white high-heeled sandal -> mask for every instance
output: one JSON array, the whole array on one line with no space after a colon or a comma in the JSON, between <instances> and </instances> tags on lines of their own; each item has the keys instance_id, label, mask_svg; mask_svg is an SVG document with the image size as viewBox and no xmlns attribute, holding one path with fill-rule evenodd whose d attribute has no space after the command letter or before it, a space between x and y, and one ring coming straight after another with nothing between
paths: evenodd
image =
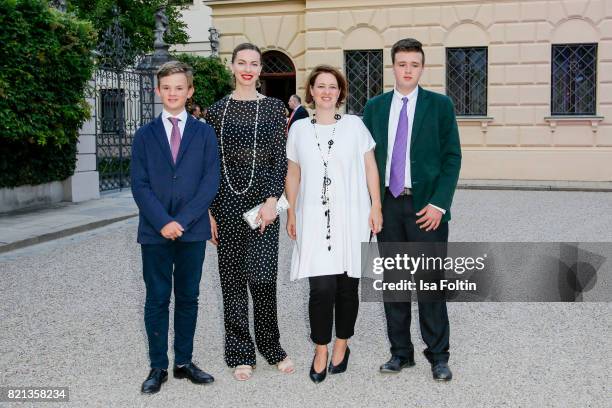
<instances>
[{"instance_id":1,"label":"white high-heeled sandal","mask_svg":"<svg viewBox=\"0 0 612 408\"><path fill-rule=\"evenodd\" d=\"M235 380L240 381L245 381L249 380L252 376L253 372L253 367L249 365L239 365L234 368L233 376Z\"/></svg>"},{"instance_id":2,"label":"white high-heeled sandal","mask_svg":"<svg viewBox=\"0 0 612 408\"><path fill-rule=\"evenodd\" d=\"M290 374L294 373L295 369L295 367L293 361L287 356L285 359L280 362L276 364L278 370L285 374Z\"/></svg>"}]
</instances>

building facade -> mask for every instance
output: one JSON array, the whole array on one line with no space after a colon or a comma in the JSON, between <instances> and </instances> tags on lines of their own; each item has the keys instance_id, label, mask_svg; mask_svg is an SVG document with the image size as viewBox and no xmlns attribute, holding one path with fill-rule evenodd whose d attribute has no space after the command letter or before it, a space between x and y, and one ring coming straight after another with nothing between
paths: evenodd
<instances>
[{"instance_id":1,"label":"building facade","mask_svg":"<svg viewBox=\"0 0 612 408\"><path fill-rule=\"evenodd\" d=\"M210 33L208 31L211 26L211 9L206 5L204 0L194 0L189 6L181 11L181 19L186 25L186 31L190 38L188 44L177 44L172 47L170 51L184 52L206 57L211 55Z\"/></svg>"},{"instance_id":2,"label":"building facade","mask_svg":"<svg viewBox=\"0 0 612 408\"><path fill-rule=\"evenodd\" d=\"M392 89L394 84L390 48L399 38L414 37L425 45L426 62L421 84L428 89L447 94L452 98L457 112L464 158L461 179L554 181L608 184L612 182L612 0L561 0L557 1L513 0L478 1L474 0L288 0L217 0L204 2L212 9L212 23L220 32L220 56L229 60L234 45L248 41L259 45L264 52L264 93L281 97L294 90L303 95L307 73L317 64L326 63L342 69L349 79L350 95L345 110L359 115L367 98Z\"/></svg>"}]
</instances>

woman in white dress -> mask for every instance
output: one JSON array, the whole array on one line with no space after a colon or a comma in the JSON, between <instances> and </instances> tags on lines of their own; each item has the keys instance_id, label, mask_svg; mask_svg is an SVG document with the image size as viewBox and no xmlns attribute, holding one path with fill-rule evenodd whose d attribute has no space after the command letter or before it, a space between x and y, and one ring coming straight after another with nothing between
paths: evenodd
<instances>
[{"instance_id":1,"label":"woman in white dress","mask_svg":"<svg viewBox=\"0 0 612 408\"><path fill-rule=\"evenodd\" d=\"M359 117L352 115L338 115L337 110L345 100L348 82L338 70L331 66L321 65L314 68L308 79L306 87L306 102L315 108L313 119L305 118L294 123L289 132L287 143L288 171L286 179L286 194L290 205L287 222L287 233L295 241L291 269L291 280L308 278L310 286L309 313L312 340L316 345L309 377L316 383L325 380L328 357L328 344L331 340L335 309L336 338L329 367L330 375L346 371L349 355L348 340L353 334L359 305L358 286L361 273L360 256L361 242L368 241L371 233L376 234L383 228L378 174L374 154L375 144L369 132Z\"/></svg>"}]
</instances>

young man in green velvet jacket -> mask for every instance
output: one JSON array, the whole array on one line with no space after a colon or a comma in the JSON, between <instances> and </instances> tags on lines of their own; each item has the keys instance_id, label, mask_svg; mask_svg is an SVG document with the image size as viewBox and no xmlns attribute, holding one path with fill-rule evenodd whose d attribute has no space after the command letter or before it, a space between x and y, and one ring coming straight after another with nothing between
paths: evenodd
<instances>
[{"instance_id":1,"label":"young man in green velvet jacket","mask_svg":"<svg viewBox=\"0 0 612 408\"><path fill-rule=\"evenodd\" d=\"M444 243L448 242L448 224L451 204L459 175L461 160L460 142L453 104L447 96L425 90L417 84L424 70L425 56L420 42L413 39L402 39L393 46L391 52L395 82L395 89L369 100L364 110L363 120L376 142L375 154L379 172L384 224L377 240L382 243L389 242L413 242ZM424 302L419 295L419 319L422 337L427 346L424 353L432 367L433 379L447 381L453 377L448 365L449 355L449 324L446 303L443 297ZM382 373L398 373L402 368L414 365L414 349L410 336L411 304L409 300L405 301L384 302L389 340L391 344L391 359L380 367Z\"/></svg>"}]
</instances>

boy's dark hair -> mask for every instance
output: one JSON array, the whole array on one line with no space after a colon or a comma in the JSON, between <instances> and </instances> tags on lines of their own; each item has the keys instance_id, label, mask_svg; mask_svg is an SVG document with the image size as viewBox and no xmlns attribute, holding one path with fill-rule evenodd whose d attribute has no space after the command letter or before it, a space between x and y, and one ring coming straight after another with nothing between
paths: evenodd
<instances>
[{"instance_id":1,"label":"boy's dark hair","mask_svg":"<svg viewBox=\"0 0 612 408\"><path fill-rule=\"evenodd\" d=\"M405 38L407 39L402 39L398 41L392 46L391 53L392 63L395 64L395 57L396 53L401 52L417 52L421 53L422 57L422 64L425 65L425 56L424 52L422 48L422 43L415 39L411 38Z\"/></svg>"},{"instance_id":2,"label":"boy's dark hair","mask_svg":"<svg viewBox=\"0 0 612 408\"><path fill-rule=\"evenodd\" d=\"M332 75L336 78L340 92L338 100L336 104L337 109L343 104L347 94L347 81L341 72L333 66L323 64L315 67L311 72L307 80L305 90L305 102L314 108L314 100L310 88L314 86L317 77L323 73L328 73Z\"/></svg>"},{"instance_id":3,"label":"boy's dark hair","mask_svg":"<svg viewBox=\"0 0 612 408\"><path fill-rule=\"evenodd\" d=\"M256 51L259 55L261 60L262 55L261 50L255 45L251 43L242 43L235 47L232 53L231 63L232 61L232 64L235 60L238 52L245 50L249 50Z\"/></svg>"},{"instance_id":4,"label":"boy's dark hair","mask_svg":"<svg viewBox=\"0 0 612 408\"><path fill-rule=\"evenodd\" d=\"M191 66L182 62L178 61L170 61L165 63L159 68L157 72L157 76L158 86L162 77L163 78L178 73L182 73L186 76L188 85L191 89L193 86L193 71Z\"/></svg>"}]
</instances>

